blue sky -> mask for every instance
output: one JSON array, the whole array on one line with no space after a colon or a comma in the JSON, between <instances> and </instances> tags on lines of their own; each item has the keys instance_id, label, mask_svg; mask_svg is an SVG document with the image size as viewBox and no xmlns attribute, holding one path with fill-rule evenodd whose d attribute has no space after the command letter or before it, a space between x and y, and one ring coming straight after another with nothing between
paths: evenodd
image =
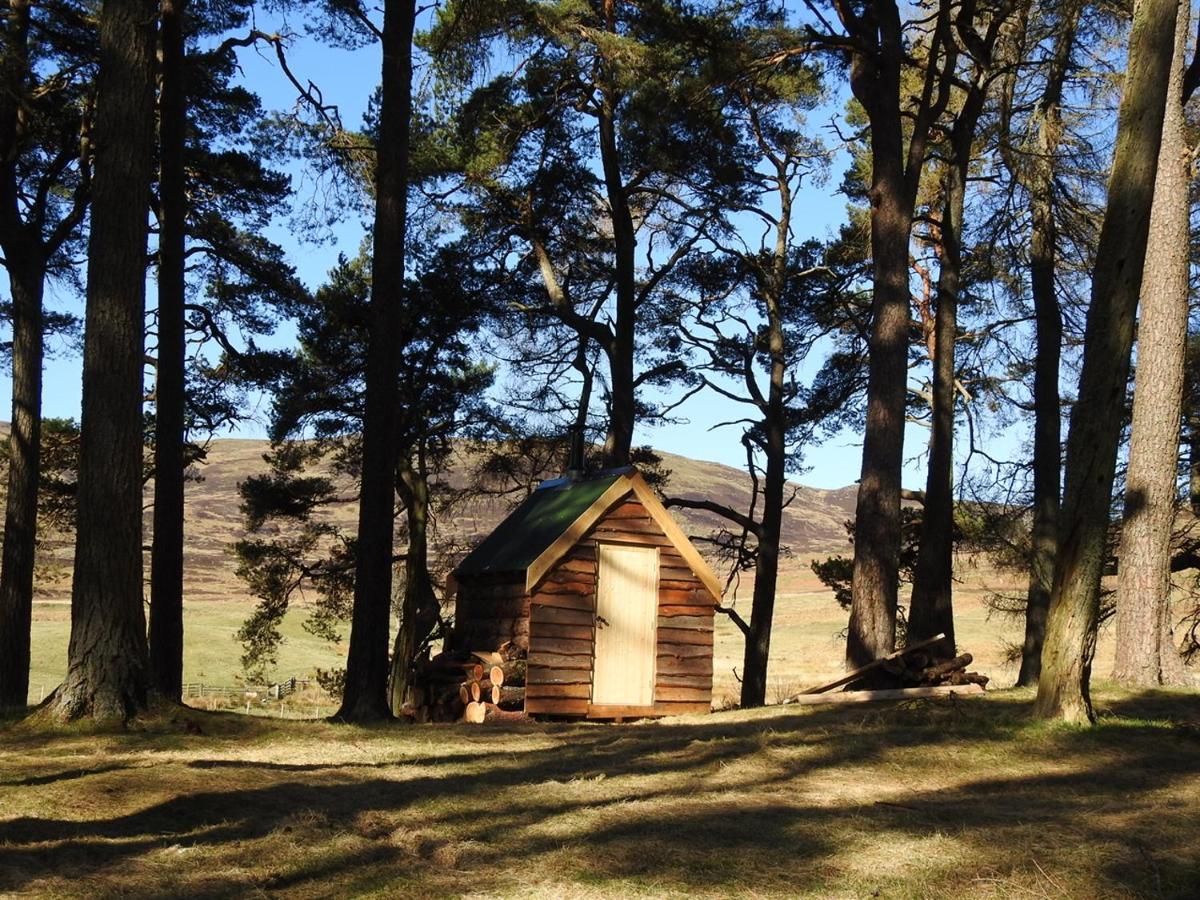
<instances>
[{"instance_id":1,"label":"blue sky","mask_svg":"<svg viewBox=\"0 0 1200 900\"><path fill-rule=\"evenodd\" d=\"M351 51L328 47L300 34L292 42L287 57L296 76L318 83L326 100L338 104L344 122L352 127L359 124L379 77L380 59L377 44ZM741 467L745 462L737 428L712 429L713 424L738 417L737 407L727 401L704 393L688 401L676 411L681 423L639 431L637 440L665 451ZM332 240L316 244L300 240L284 222L274 226L270 235L286 249L301 278L312 288L320 284L340 253L355 254L365 233L363 223L352 217L335 227ZM817 487L836 488L853 483L859 475L861 437L845 432L807 450L805 461L808 471L795 480ZM829 181L822 186L808 185L799 199L795 240L829 236L845 219L845 199L833 192L845 166L844 157L834 162ZM79 417L80 360L72 347L60 344L52 348L46 367L45 416ZM288 109L294 104L294 91L278 67L272 52L244 49L238 52L244 83L261 96L265 109ZM906 484L912 488L923 487L925 428L909 426L906 444ZM234 433L238 437L263 437L266 409L260 408ZM78 299L50 287L47 304L56 309L81 311ZM11 382L7 374L0 380L0 410L9 410ZM812 126L824 130L835 110L812 115ZM276 21L261 19L255 24L264 30L293 30ZM293 176L303 200L304 173L297 167ZM286 345L291 335L285 328L276 339ZM148 283L148 302L153 303L153 281Z\"/></svg>"}]
</instances>

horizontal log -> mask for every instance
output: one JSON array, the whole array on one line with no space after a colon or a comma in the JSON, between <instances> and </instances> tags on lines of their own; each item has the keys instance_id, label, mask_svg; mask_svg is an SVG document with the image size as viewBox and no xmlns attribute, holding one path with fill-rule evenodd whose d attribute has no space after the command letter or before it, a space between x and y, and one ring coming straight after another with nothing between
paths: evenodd
<instances>
[{"instance_id":1,"label":"horizontal log","mask_svg":"<svg viewBox=\"0 0 1200 900\"><path fill-rule=\"evenodd\" d=\"M664 570L660 568L660 577L659 586L660 590L703 591L703 584L697 579L690 577L681 577L677 574L677 570L669 574Z\"/></svg>"},{"instance_id":2,"label":"horizontal log","mask_svg":"<svg viewBox=\"0 0 1200 900\"><path fill-rule=\"evenodd\" d=\"M586 580L556 581L545 579L537 585L537 595L579 594L586 595L592 593L595 587L593 582Z\"/></svg>"},{"instance_id":3,"label":"horizontal log","mask_svg":"<svg viewBox=\"0 0 1200 900\"><path fill-rule=\"evenodd\" d=\"M683 701L711 703L711 687L684 687L656 685L654 694L656 703L667 701Z\"/></svg>"},{"instance_id":4,"label":"horizontal log","mask_svg":"<svg viewBox=\"0 0 1200 900\"><path fill-rule=\"evenodd\" d=\"M666 644L687 644L707 646L712 646L714 633L710 630L702 631L683 628L661 627L658 630L658 642L660 646Z\"/></svg>"},{"instance_id":5,"label":"horizontal log","mask_svg":"<svg viewBox=\"0 0 1200 900\"><path fill-rule=\"evenodd\" d=\"M508 598L520 598L525 592L523 579L500 584L481 584L468 581L460 585L457 593L459 600L494 600Z\"/></svg>"},{"instance_id":6,"label":"horizontal log","mask_svg":"<svg viewBox=\"0 0 1200 900\"><path fill-rule=\"evenodd\" d=\"M921 681L927 684L935 684L942 678L960 670L965 670L973 661L973 654L967 653L922 669L916 673Z\"/></svg>"},{"instance_id":7,"label":"horizontal log","mask_svg":"<svg viewBox=\"0 0 1200 900\"><path fill-rule=\"evenodd\" d=\"M576 560L588 560L594 563L597 557L597 553L595 543L585 538L577 542L566 555L565 559Z\"/></svg>"},{"instance_id":8,"label":"horizontal log","mask_svg":"<svg viewBox=\"0 0 1200 900\"><path fill-rule=\"evenodd\" d=\"M526 688L534 684L590 684L592 677L591 669L573 669L561 668L529 667Z\"/></svg>"},{"instance_id":9,"label":"horizontal log","mask_svg":"<svg viewBox=\"0 0 1200 900\"><path fill-rule=\"evenodd\" d=\"M503 672L503 679L502 684L506 686L511 685L519 686L524 684L527 671L527 660L523 658L521 659L506 660L500 665Z\"/></svg>"},{"instance_id":10,"label":"horizontal log","mask_svg":"<svg viewBox=\"0 0 1200 900\"><path fill-rule=\"evenodd\" d=\"M604 518L642 518L651 519L650 515L646 508L639 502L628 501L615 507L605 514Z\"/></svg>"},{"instance_id":11,"label":"horizontal log","mask_svg":"<svg viewBox=\"0 0 1200 900\"><path fill-rule=\"evenodd\" d=\"M660 587L679 590L700 590L704 586L689 570L663 565L660 560L659 576L660 580Z\"/></svg>"},{"instance_id":12,"label":"horizontal log","mask_svg":"<svg viewBox=\"0 0 1200 900\"><path fill-rule=\"evenodd\" d=\"M524 687L513 687L505 686L500 689L500 699L497 701L500 706L506 708L517 708L523 706L525 701L526 695Z\"/></svg>"},{"instance_id":13,"label":"horizontal log","mask_svg":"<svg viewBox=\"0 0 1200 900\"><path fill-rule=\"evenodd\" d=\"M711 606L713 602L710 594L706 591L698 588L691 590L659 589L659 605L702 606Z\"/></svg>"},{"instance_id":14,"label":"horizontal log","mask_svg":"<svg viewBox=\"0 0 1200 900\"><path fill-rule=\"evenodd\" d=\"M789 704L810 705L869 702L943 696L967 697L985 693L984 688L976 683L957 686L935 686L867 691L847 691L797 695L784 702Z\"/></svg>"},{"instance_id":15,"label":"horizontal log","mask_svg":"<svg viewBox=\"0 0 1200 900\"><path fill-rule=\"evenodd\" d=\"M507 642L527 647L529 638L528 631L514 633L506 631L501 632L479 629L471 632L471 643L475 645L500 646Z\"/></svg>"},{"instance_id":16,"label":"horizontal log","mask_svg":"<svg viewBox=\"0 0 1200 900\"><path fill-rule=\"evenodd\" d=\"M550 607L539 605L531 611L532 621L537 624L585 625L591 627L594 621L594 615L591 610L582 610L554 607Z\"/></svg>"},{"instance_id":17,"label":"horizontal log","mask_svg":"<svg viewBox=\"0 0 1200 900\"><path fill-rule=\"evenodd\" d=\"M528 616L501 617L483 616L472 616L463 622L459 623L460 630L465 627L497 633L528 633L529 621Z\"/></svg>"},{"instance_id":18,"label":"horizontal log","mask_svg":"<svg viewBox=\"0 0 1200 900\"><path fill-rule=\"evenodd\" d=\"M656 652L660 656L673 656L679 658L711 658L713 654L712 647L705 645L669 644L658 643Z\"/></svg>"},{"instance_id":19,"label":"horizontal log","mask_svg":"<svg viewBox=\"0 0 1200 900\"><path fill-rule=\"evenodd\" d=\"M547 639L537 638L534 642L534 647L537 653L551 653L567 655L582 655L590 657L593 651L593 645L591 640L578 640L545 638Z\"/></svg>"},{"instance_id":20,"label":"horizontal log","mask_svg":"<svg viewBox=\"0 0 1200 900\"><path fill-rule=\"evenodd\" d=\"M672 675L659 672L656 677L656 690L666 687L701 688L711 692L712 682L712 677L708 675Z\"/></svg>"},{"instance_id":21,"label":"horizontal log","mask_svg":"<svg viewBox=\"0 0 1200 900\"><path fill-rule=\"evenodd\" d=\"M594 602L592 594L566 593L544 593L540 591L533 596L533 607L544 606L551 607L590 610L594 609Z\"/></svg>"},{"instance_id":22,"label":"horizontal log","mask_svg":"<svg viewBox=\"0 0 1200 900\"><path fill-rule=\"evenodd\" d=\"M485 721L515 722L526 721L527 717L526 713L521 708L505 709L501 706L493 704L485 704L486 711L485 716Z\"/></svg>"},{"instance_id":23,"label":"horizontal log","mask_svg":"<svg viewBox=\"0 0 1200 900\"><path fill-rule=\"evenodd\" d=\"M581 669L590 671L592 667L592 653L571 655L541 652L537 646L530 655L528 663L531 668L546 669Z\"/></svg>"},{"instance_id":24,"label":"horizontal log","mask_svg":"<svg viewBox=\"0 0 1200 900\"><path fill-rule=\"evenodd\" d=\"M590 697L591 689L590 683L561 684L537 683L531 683L526 686L526 702L532 699L541 698L559 698L586 699Z\"/></svg>"},{"instance_id":25,"label":"horizontal log","mask_svg":"<svg viewBox=\"0 0 1200 900\"><path fill-rule=\"evenodd\" d=\"M533 640L535 648L542 639L571 639L592 641L593 637L593 627L589 625L568 625L553 623L535 622L532 627Z\"/></svg>"},{"instance_id":26,"label":"horizontal log","mask_svg":"<svg viewBox=\"0 0 1200 900\"><path fill-rule=\"evenodd\" d=\"M592 704L587 711L588 719L638 718L655 716L655 709L654 705L644 706L616 705L607 704L603 705Z\"/></svg>"},{"instance_id":27,"label":"horizontal log","mask_svg":"<svg viewBox=\"0 0 1200 900\"><path fill-rule=\"evenodd\" d=\"M660 607L658 623L659 628L698 630L708 632L713 630L714 621L712 616L692 615L665 615Z\"/></svg>"},{"instance_id":28,"label":"horizontal log","mask_svg":"<svg viewBox=\"0 0 1200 900\"><path fill-rule=\"evenodd\" d=\"M465 604L460 600L455 608L456 619L462 621L479 618L518 618L528 616L530 607L530 600L526 595L514 598L490 599L473 598L469 603Z\"/></svg>"},{"instance_id":29,"label":"horizontal log","mask_svg":"<svg viewBox=\"0 0 1200 900\"><path fill-rule=\"evenodd\" d=\"M658 523L646 515L640 517L632 516L621 516L617 517L609 515L601 519L594 527L595 533L606 532L623 532L633 534L665 535Z\"/></svg>"},{"instance_id":30,"label":"horizontal log","mask_svg":"<svg viewBox=\"0 0 1200 900\"><path fill-rule=\"evenodd\" d=\"M547 573L541 584L550 584L562 586L574 591L587 592L594 589L595 571L580 571L559 566ZM591 563L583 563L587 565L595 565Z\"/></svg>"},{"instance_id":31,"label":"horizontal log","mask_svg":"<svg viewBox=\"0 0 1200 900\"><path fill-rule=\"evenodd\" d=\"M668 701L656 703L655 708L657 714L670 716L692 714L706 714L711 712L711 701L681 701L677 702Z\"/></svg>"},{"instance_id":32,"label":"horizontal log","mask_svg":"<svg viewBox=\"0 0 1200 900\"><path fill-rule=\"evenodd\" d=\"M661 617L699 616L704 618L708 623L708 627L712 627L716 610L710 599L708 606L696 605L660 605L657 610L661 621Z\"/></svg>"},{"instance_id":33,"label":"horizontal log","mask_svg":"<svg viewBox=\"0 0 1200 900\"><path fill-rule=\"evenodd\" d=\"M692 658L682 658L674 656L658 656L657 661L657 671L663 675L704 675L711 678L713 668L711 656Z\"/></svg>"},{"instance_id":34,"label":"horizontal log","mask_svg":"<svg viewBox=\"0 0 1200 900\"><path fill-rule=\"evenodd\" d=\"M849 672L830 682L800 691L801 695L819 694L850 683L871 671L883 667L891 662L902 658L917 651L925 649L944 640L946 635L940 633L934 637L895 651Z\"/></svg>"},{"instance_id":35,"label":"horizontal log","mask_svg":"<svg viewBox=\"0 0 1200 900\"><path fill-rule=\"evenodd\" d=\"M549 698L526 698L526 713L537 715L569 715L586 716L590 703L589 699Z\"/></svg>"},{"instance_id":36,"label":"horizontal log","mask_svg":"<svg viewBox=\"0 0 1200 900\"><path fill-rule=\"evenodd\" d=\"M654 534L645 534L622 530L620 531L608 528L599 527L593 533L597 540L604 542L620 543L655 547L672 546L671 540L665 535L660 533Z\"/></svg>"},{"instance_id":37,"label":"horizontal log","mask_svg":"<svg viewBox=\"0 0 1200 900\"><path fill-rule=\"evenodd\" d=\"M582 559L581 558L569 557L558 564L551 574L558 573L570 573L576 575L590 576L594 578L596 571L596 564L594 558Z\"/></svg>"}]
</instances>

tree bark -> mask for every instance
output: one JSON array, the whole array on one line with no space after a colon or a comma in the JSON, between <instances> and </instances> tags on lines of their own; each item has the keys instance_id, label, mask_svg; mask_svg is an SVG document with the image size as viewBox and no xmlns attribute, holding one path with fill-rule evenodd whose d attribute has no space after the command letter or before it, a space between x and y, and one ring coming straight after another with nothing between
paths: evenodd
<instances>
[{"instance_id":1,"label":"tree bark","mask_svg":"<svg viewBox=\"0 0 1200 900\"><path fill-rule=\"evenodd\" d=\"M965 158L956 145L954 163L947 169L941 230L942 251L937 291L935 326L931 433L927 479L917 560L909 609L907 640L915 643L944 633L946 637L934 650L945 657L954 656L955 646L953 607L953 453L956 394L955 346L957 335L957 312L961 278L961 239L965 198L965 180L979 104L971 97L954 126L953 143L965 142Z\"/></svg>"},{"instance_id":2,"label":"tree bark","mask_svg":"<svg viewBox=\"0 0 1200 900\"><path fill-rule=\"evenodd\" d=\"M430 501L428 484L423 464L407 468L401 473L409 538L405 565L406 578L398 628L393 649L389 686L392 714L398 714L408 692L412 665L422 641L430 634L438 619L438 605L428 567L428 525Z\"/></svg>"},{"instance_id":3,"label":"tree bark","mask_svg":"<svg viewBox=\"0 0 1200 900\"><path fill-rule=\"evenodd\" d=\"M754 588L749 629L746 639L740 700L743 708L763 705L766 701L767 677L782 535L782 518L786 485L787 441L787 413L784 394L787 375L787 354L783 303L788 270L789 243L793 198L786 165L777 161L775 179L780 202L771 269L762 291L767 317L767 348L770 361L769 384L763 416L764 446L766 465L763 488L763 510L757 535Z\"/></svg>"},{"instance_id":4,"label":"tree bark","mask_svg":"<svg viewBox=\"0 0 1200 900\"><path fill-rule=\"evenodd\" d=\"M1200 517L1200 414L1192 418L1189 439L1189 486L1190 504L1193 515Z\"/></svg>"},{"instance_id":5,"label":"tree bark","mask_svg":"<svg viewBox=\"0 0 1200 900\"><path fill-rule=\"evenodd\" d=\"M636 234L620 167L620 151L617 140L615 120L618 98L616 89L610 84L602 86L598 126L601 164L613 230L615 265L616 314L607 355L610 366L610 386L609 423L603 451L603 465L608 468L628 465L636 416L634 360L636 341L637 298L636 269ZM615 0L605 0L606 30L616 32Z\"/></svg>"},{"instance_id":6,"label":"tree bark","mask_svg":"<svg viewBox=\"0 0 1200 900\"><path fill-rule=\"evenodd\" d=\"M96 145L91 229L89 238L77 524L67 677L55 692L51 714L64 719L127 720L147 706L148 658L142 592L142 377L148 198L153 178L155 7L153 0L105 0L100 12L100 52L95 132Z\"/></svg>"},{"instance_id":7,"label":"tree bark","mask_svg":"<svg viewBox=\"0 0 1200 900\"><path fill-rule=\"evenodd\" d=\"M383 60L372 269L371 322L368 347L359 520L352 622L343 699L335 719L360 722L389 718L388 689L388 653L392 581L396 455L395 438L399 341L404 305L404 253L406 234L409 136L412 106L412 40L415 16L414 0L385 0L382 44Z\"/></svg>"},{"instance_id":8,"label":"tree bark","mask_svg":"<svg viewBox=\"0 0 1200 900\"><path fill-rule=\"evenodd\" d=\"M12 390L11 428L9 438L9 465L3 541L3 561L0 567L0 707L26 705L28 697L32 602L36 548L40 461L43 342L43 298L45 266L35 255L14 260L11 243L5 242L10 290L13 305Z\"/></svg>"},{"instance_id":9,"label":"tree bark","mask_svg":"<svg viewBox=\"0 0 1200 900\"><path fill-rule=\"evenodd\" d=\"M152 687L163 697L179 703L183 673L183 584L185 390L185 224L187 205L185 190L184 155L187 116L185 103L183 19L187 0L161 0L161 37L162 55L159 115L160 167L160 226L158 283L158 342L155 400L154 495L149 628L149 645Z\"/></svg>"},{"instance_id":10,"label":"tree bark","mask_svg":"<svg viewBox=\"0 0 1200 900\"><path fill-rule=\"evenodd\" d=\"M1138 352L1121 543L1115 627L1116 649L1113 679L1141 687L1184 682L1185 678L1171 629L1171 542L1178 500L1177 475L1187 342L1190 252L1189 199L1190 156L1185 133L1183 101L1183 74L1186 64L1190 4L1180 3L1149 230L1150 234L1142 282L1137 337Z\"/></svg>"},{"instance_id":11,"label":"tree bark","mask_svg":"<svg viewBox=\"0 0 1200 900\"><path fill-rule=\"evenodd\" d=\"M906 396L909 313L909 243L915 197L906 184L903 156L905 145L899 105L902 44L899 12L893 3L883 3L879 59L870 77L863 73L874 61L854 60L850 81L855 94L867 108L870 120L872 171L870 192L873 293L865 431L854 531L853 595L848 632L846 666L855 669L894 650L901 533L900 500Z\"/></svg>"},{"instance_id":12,"label":"tree bark","mask_svg":"<svg viewBox=\"0 0 1200 900\"><path fill-rule=\"evenodd\" d=\"M1094 719L1088 689L1097 631L1100 584L1133 335L1133 326L1141 282L1174 41L1177 0L1142 0L1135 8L1108 200L1097 251L1078 394L1068 435L1066 484L1061 535L1034 716L1086 723Z\"/></svg>"},{"instance_id":13,"label":"tree bark","mask_svg":"<svg viewBox=\"0 0 1200 900\"><path fill-rule=\"evenodd\" d=\"M1016 685L1031 686L1038 682L1058 544L1058 522L1060 513L1062 456L1061 435L1062 416L1059 383L1063 329L1062 315L1056 292L1055 162L1062 141L1061 98L1073 51L1082 3L1068 3L1055 37L1047 79L1037 111L1037 142L1027 186L1031 212L1030 277L1035 316L1036 345L1033 393L1034 416L1033 481L1030 564L1022 658Z\"/></svg>"},{"instance_id":14,"label":"tree bark","mask_svg":"<svg viewBox=\"0 0 1200 900\"><path fill-rule=\"evenodd\" d=\"M1187 413L1188 490L1190 507L1193 515L1200 518L1200 335L1192 334L1189 338L1186 353L1188 377L1185 386Z\"/></svg>"}]
</instances>

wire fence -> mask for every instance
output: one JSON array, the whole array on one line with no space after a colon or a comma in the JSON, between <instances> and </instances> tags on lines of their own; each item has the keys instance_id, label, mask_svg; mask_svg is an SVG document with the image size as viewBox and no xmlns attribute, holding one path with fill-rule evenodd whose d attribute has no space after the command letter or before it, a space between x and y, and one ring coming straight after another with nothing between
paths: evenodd
<instances>
[{"instance_id":1,"label":"wire fence","mask_svg":"<svg viewBox=\"0 0 1200 900\"><path fill-rule=\"evenodd\" d=\"M203 708L220 709L252 715L302 719L321 718L333 712L333 701L315 680L292 677L279 682L259 684L217 684L206 682L184 682L181 686L181 695L185 703ZM30 701L41 704L52 688L43 683L30 688Z\"/></svg>"}]
</instances>

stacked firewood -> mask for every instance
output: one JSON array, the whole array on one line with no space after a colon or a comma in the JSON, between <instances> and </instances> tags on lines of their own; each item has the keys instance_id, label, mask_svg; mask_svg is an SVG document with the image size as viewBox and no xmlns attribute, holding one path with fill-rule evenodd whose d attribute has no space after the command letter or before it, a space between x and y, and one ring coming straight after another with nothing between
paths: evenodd
<instances>
[{"instance_id":1,"label":"stacked firewood","mask_svg":"<svg viewBox=\"0 0 1200 900\"><path fill-rule=\"evenodd\" d=\"M973 655L967 652L948 660L927 649L918 649L890 659L883 660L876 670L864 677L862 686L872 689L953 686L977 684L984 688L990 680L987 676L967 670L973 661ZM859 690L859 682L851 682L845 690Z\"/></svg>"},{"instance_id":2,"label":"stacked firewood","mask_svg":"<svg viewBox=\"0 0 1200 900\"><path fill-rule=\"evenodd\" d=\"M965 688L961 693L982 692L989 680L986 676L966 670L974 658L967 652L947 660L944 653L946 642L944 633L932 638L915 643L869 663L830 682L803 690L784 702L841 702L837 699L901 699L912 696L931 696L949 692L955 687ZM821 700L814 699L818 695L825 695ZM830 693L840 688L841 694Z\"/></svg>"},{"instance_id":3,"label":"stacked firewood","mask_svg":"<svg viewBox=\"0 0 1200 900\"><path fill-rule=\"evenodd\" d=\"M526 663L523 650L506 645L499 651L445 652L417 664L408 699L400 713L418 723L433 722L458 722L481 723L488 719L523 718L524 712Z\"/></svg>"}]
</instances>

